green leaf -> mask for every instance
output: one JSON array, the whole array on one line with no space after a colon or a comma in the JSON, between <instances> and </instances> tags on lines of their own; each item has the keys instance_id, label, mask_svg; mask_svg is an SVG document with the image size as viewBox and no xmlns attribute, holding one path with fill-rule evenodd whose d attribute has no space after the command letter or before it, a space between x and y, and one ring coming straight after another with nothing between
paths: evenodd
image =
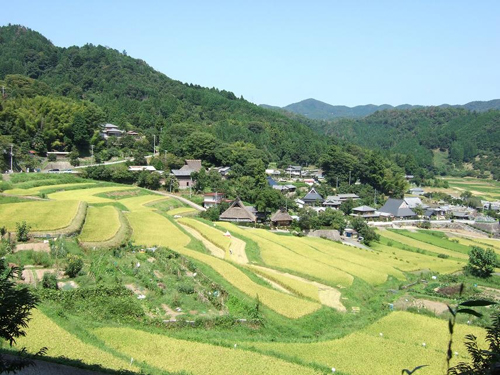
<instances>
[{"instance_id":1,"label":"green leaf","mask_svg":"<svg viewBox=\"0 0 500 375\"><path fill-rule=\"evenodd\" d=\"M454 316L456 316L456 312L448 305L447 305L449 312Z\"/></svg>"},{"instance_id":2,"label":"green leaf","mask_svg":"<svg viewBox=\"0 0 500 375\"><path fill-rule=\"evenodd\" d=\"M459 306L467 306L471 307L484 306L488 306L496 304L496 302L485 300L471 300L469 301L465 301L459 304Z\"/></svg>"},{"instance_id":3,"label":"green leaf","mask_svg":"<svg viewBox=\"0 0 500 375\"><path fill-rule=\"evenodd\" d=\"M473 315L480 318L480 317L484 316L482 314L474 310L470 309L460 309L456 311L458 312L456 313L468 314Z\"/></svg>"}]
</instances>

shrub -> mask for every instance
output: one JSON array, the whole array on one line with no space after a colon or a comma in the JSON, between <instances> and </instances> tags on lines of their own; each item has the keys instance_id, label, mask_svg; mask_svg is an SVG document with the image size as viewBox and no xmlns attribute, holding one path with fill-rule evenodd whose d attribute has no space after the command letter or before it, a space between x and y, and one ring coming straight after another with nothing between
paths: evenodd
<instances>
[{"instance_id":1,"label":"shrub","mask_svg":"<svg viewBox=\"0 0 500 375\"><path fill-rule=\"evenodd\" d=\"M16 223L17 231L17 240L20 242L27 242L29 239L29 232L31 228L25 221L24 221L20 223Z\"/></svg>"},{"instance_id":2,"label":"shrub","mask_svg":"<svg viewBox=\"0 0 500 375\"><path fill-rule=\"evenodd\" d=\"M57 158L55 154L48 154L48 157L47 158L49 162L55 162Z\"/></svg>"},{"instance_id":3,"label":"shrub","mask_svg":"<svg viewBox=\"0 0 500 375\"><path fill-rule=\"evenodd\" d=\"M65 269L65 274L71 278L75 278L78 274L82 269L84 264L82 258L78 256L74 255L68 255L68 262Z\"/></svg>"},{"instance_id":4,"label":"shrub","mask_svg":"<svg viewBox=\"0 0 500 375\"><path fill-rule=\"evenodd\" d=\"M42 283L42 287L46 289L58 289L57 283L57 279L55 273L45 272L43 276Z\"/></svg>"}]
</instances>

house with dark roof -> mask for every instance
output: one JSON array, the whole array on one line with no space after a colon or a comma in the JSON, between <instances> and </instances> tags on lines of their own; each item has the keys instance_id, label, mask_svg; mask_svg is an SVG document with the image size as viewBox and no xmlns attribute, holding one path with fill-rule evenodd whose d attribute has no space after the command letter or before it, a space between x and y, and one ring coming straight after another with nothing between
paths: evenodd
<instances>
[{"instance_id":1,"label":"house with dark roof","mask_svg":"<svg viewBox=\"0 0 500 375\"><path fill-rule=\"evenodd\" d=\"M349 193L350 194L341 194L330 196L327 197L327 199L335 200L339 200L341 202L347 201L347 200L351 199L355 201L360 199L358 195Z\"/></svg>"},{"instance_id":2,"label":"house with dark roof","mask_svg":"<svg viewBox=\"0 0 500 375\"><path fill-rule=\"evenodd\" d=\"M416 213L410 209L408 205L403 199L399 199L389 198L385 204L377 211L383 214L387 214L395 218L405 219L415 217Z\"/></svg>"},{"instance_id":3,"label":"house with dark roof","mask_svg":"<svg viewBox=\"0 0 500 375\"><path fill-rule=\"evenodd\" d=\"M271 220L271 224L276 227L279 226L290 226L293 220L285 208L280 208L277 212L273 214L270 220Z\"/></svg>"},{"instance_id":4,"label":"house with dark roof","mask_svg":"<svg viewBox=\"0 0 500 375\"><path fill-rule=\"evenodd\" d=\"M302 198L302 201L307 205L313 206L322 204L324 200L322 196L318 193L316 191L313 187L306 195L306 196Z\"/></svg>"},{"instance_id":5,"label":"house with dark roof","mask_svg":"<svg viewBox=\"0 0 500 375\"><path fill-rule=\"evenodd\" d=\"M365 205L364 205L352 209L352 215L354 216L358 216L369 219L377 218L381 215L377 213L376 214L376 209Z\"/></svg>"},{"instance_id":6,"label":"house with dark roof","mask_svg":"<svg viewBox=\"0 0 500 375\"><path fill-rule=\"evenodd\" d=\"M323 201L322 205L325 207L329 207L334 209L338 209L341 206L342 202L334 196L327 196L327 198Z\"/></svg>"},{"instance_id":7,"label":"house with dark roof","mask_svg":"<svg viewBox=\"0 0 500 375\"><path fill-rule=\"evenodd\" d=\"M176 177L179 182L179 189L187 189L193 185L193 181L190 175L194 172L199 172L202 168L201 160L186 160L185 162L186 164L180 169L172 169L171 174Z\"/></svg>"},{"instance_id":8,"label":"house with dark roof","mask_svg":"<svg viewBox=\"0 0 500 375\"><path fill-rule=\"evenodd\" d=\"M236 222L256 222L257 218L248 208L244 206L242 201L238 197L225 212L220 215L219 220L223 221Z\"/></svg>"}]
</instances>

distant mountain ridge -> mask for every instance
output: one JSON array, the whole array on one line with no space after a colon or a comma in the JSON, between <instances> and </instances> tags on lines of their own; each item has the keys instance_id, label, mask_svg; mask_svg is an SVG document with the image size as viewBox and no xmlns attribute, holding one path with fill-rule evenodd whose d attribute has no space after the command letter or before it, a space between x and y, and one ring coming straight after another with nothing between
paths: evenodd
<instances>
[{"instance_id":1,"label":"distant mountain ridge","mask_svg":"<svg viewBox=\"0 0 500 375\"><path fill-rule=\"evenodd\" d=\"M390 109L402 110L411 109L422 108L427 106L405 104L397 106L393 106L388 104L378 105L374 105L370 104L351 107L339 105L333 105L311 98L299 102L288 105L282 108L268 105L261 105L262 107L270 109L279 110L279 109L298 114L316 120L330 120L338 118L359 118L368 116L378 111ZM436 107L447 107L464 108L473 111L484 112L491 109L500 110L500 99L486 101L475 101L462 105L455 105L443 104Z\"/></svg>"}]
</instances>

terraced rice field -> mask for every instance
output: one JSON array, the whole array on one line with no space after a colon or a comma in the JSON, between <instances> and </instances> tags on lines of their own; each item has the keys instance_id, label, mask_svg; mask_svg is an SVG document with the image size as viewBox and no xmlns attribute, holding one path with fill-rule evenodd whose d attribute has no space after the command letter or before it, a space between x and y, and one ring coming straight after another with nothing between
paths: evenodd
<instances>
[{"instance_id":1,"label":"terraced rice field","mask_svg":"<svg viewBox=\"0 0 500 375\"><path fill-rule=\"evenodd\" d=\"M271 374L275 375L296 374L310 375L322 373L309 368L270 356L234 348L225 347L171 338L164 336L126 328L105 328L94 331L96 335L108 345L121 352L139 361L143 361L157 368L173 372L186 371L191 374L208 375L238 375L242 374L253 375Z\"/></svg>"},{"instance_id":2,"label":"terraced rice field","mask_svg":"<svg viewBox=\"0 0 500 375\"><path fill-rule=\"evenodd\" d=\"M77 214L80 202L75 200L61 202L53 201L37 201L14 203L4 204L0 205L0 222L10 231L16 231L16 223L26 221L31 227L31 231L50 231L65 228L70 225Z\"/></svg>"},{"instance_id":3,"label":"terraced rice field","mask_svg":"<svg viewBox=\"0 0 500 375\"><path fill-rule=\"evenodd\" d=\"M311 313L321 308L320 304L292 296L261 285L254 282L244 273L232 264L214 257L194 251L186 249L176 249L179 253L202 262L208 265L225 278L231 284L252 298L256 298L258 296L261 303L278 313L289 318L298 318Z\"/></svg>"},{"instance_id":4,"label":"terraced rice field","mask_svg":"<svg viewBox=\"0 0 500 375\"><path fill-rule=\"evenodd\" d=\"M54 357L65 357L70 359L79 360L87 364L98 364L108 368L119 370L129 370L138 371L139 369L135 366L131 366L129 362L121 358L116 357L112 354L102 350L89 344L85 343L56 324L50 319L38 310L33 310L32 319L26 332L26 337L21 337L17 339L17 347L21 348L26 347L30 353L35 353L43 347L48 347L47 356Z\"/></svg>"},{"instance_id":5,"label":"terraced rice field","mask_svg":"<svg viewBox=\"0 0 500 375\"><path fill-rule=\"evenodd\" d=\"M351 375L375 375L400 374L402 369L412 369L417 366L424 364L430 365L417 372L426 375L445 373L445 363L448 335L448 329L446 321L405 312L394 312L360 331L336 340L313 343L245 343L244 347L253 347L258 349L323 365ZM452 365L460 361L467 360L466 351L462 342L465 334L473 333L482 340L485 334L484 330L474 327L457 325L455 332L456 343L453 347L453 351L459 353L453 360Z\"/></svg>"},{"instance_id":6,"label":"terraced rice field","mask_svg":"<svg viewBox=\"0 0 500 375\"><path fill-rule=\"evenodd\" d=\"M437 254L443 254L447 255L456 259L467 261L468 259L468 255L460 252L454 251L437 246L424 242L418 240L413 238L406 234L411 232L404 231L405 235L401 234L402 230L398 233L389 230L379 232L380 235L388 239L393 240L417 248L431 252Z\"/></svg>"},{"instance_id":7,"label":"terraced rice field","mask_svg":"<svg viewBox=\"0 0 500 375\"><path fill-rule=\"evenodd\" d=\"M146 195L128 198L123 199L119 202L124 205L131 211L145 211L152 212L154 209L150 205L160 202L164 200L169 199L161 195L151 194L153 195Z\"/></svg>"},{"instance_id":8,"label":"terraced rice field","mask_svg":"<svg viewBox=\"0 0 500 375\"><path fill-rule=\"evenodd\" d=\"M261 256L265 264L271 267L283 270L289 270L305 277L320 280L328 285L335 286L339 284L343 286L348 286L352 284L353 280L353 276L344 271L328 264L324 264L314 259L294 252L285 247L280 245L278 241L271 241L260 236L258 230L252 230L242 229L230 223L219 222L218 225L242 236L250 239L257 243L260 249Z\"/></svg>"},{"instance_id":9,"label":"terraced rice field","mask_svg":"<svg viewBox=\"0 0 500 375\"><path fill-rule=\"evenodd\" d=\"M100 207L88 207L87 216L79 238L84 242L103 242L108 240L115 236L121 225L119 215L119 213L115 207L111 206L104 206Z\"/></svg>"},{"instance_id":10,"label":"terraced rice field","mask_svg":"<svg viewBox=\"0 0 500 375\"><path fill-rule=\"evenodd\" d=\"M80 200L85 201L89 203L98 203L113 202L114 200L109 199L96 196L94 195L101 193L115 191L131 190L135 189L134 187L122 186L110 186L106 187L99 187L86 189L74 190L63 191L54 193L48 195L48 198L52 200L66 201L69 200Z\"/></svg>"},{"instance_id":11,"label":"terraced rice field","mask_svg":"<svg viewBox=\"0 0 500 375\"><path fill-rule=\"evenodd\" d=\"M472 192L476 196L482 197L488 200L496 200L500 199L500 183L497 181L480 179L472 178L445 178L448 182L451 189L457 191L458 195L467 190Z\"/></svg>"}]
</instances>

